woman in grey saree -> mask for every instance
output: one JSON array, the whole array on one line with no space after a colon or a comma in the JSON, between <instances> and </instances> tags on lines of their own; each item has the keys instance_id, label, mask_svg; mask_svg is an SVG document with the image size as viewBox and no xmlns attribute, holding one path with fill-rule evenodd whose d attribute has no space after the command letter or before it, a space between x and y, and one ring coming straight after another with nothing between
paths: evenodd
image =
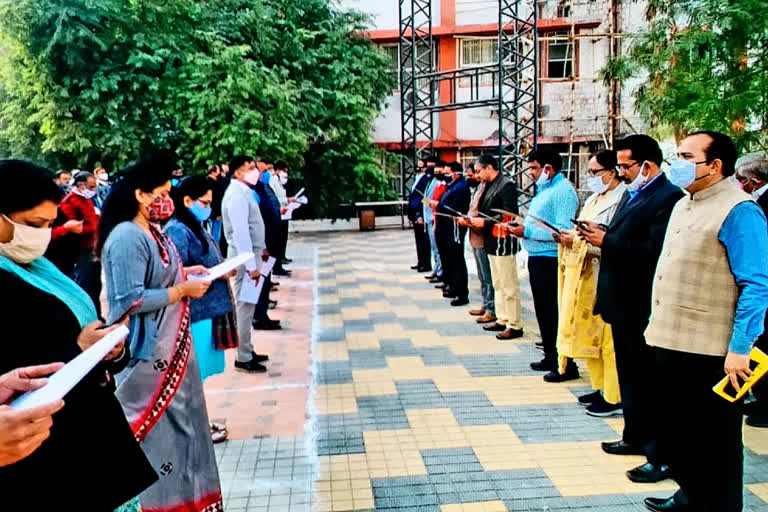
<instances>
[{"instance_id":1,"label":"woman in grey saree","mask_svg":"<svg viewBox=\"0 0 768 512\"><path fill-rule=\"evenodd\" d=\"M170 171L176 168L167 158L154 157L141 160L129 167L123 180L116 185L104 208L100 233L105 241L102 252L106 278L110 322L115 321L138 300L143 301L131 318L129 342L132 360L117 379L117 395L135 435L160 477L159 481L139 496L143 512L212 512L222 510L221 493L202 385L191 337L189 299L203 296L208 285L200 281L187 281L177 250L155 222L169 218L174 206L168 195L170 188Z\"/></svg>"}]
</instances>

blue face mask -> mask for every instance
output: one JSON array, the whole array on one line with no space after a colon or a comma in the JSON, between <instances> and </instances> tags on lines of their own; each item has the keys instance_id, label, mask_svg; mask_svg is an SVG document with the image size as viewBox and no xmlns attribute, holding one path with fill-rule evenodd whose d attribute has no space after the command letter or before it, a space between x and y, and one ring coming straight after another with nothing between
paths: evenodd
<instances>
[{"instance_id":1,"label":"blue face mask","mask_svg":"<svg viewBox=\"0 0 768 512\"><path fill-rule=\"evenodd\" d=\"M686 189L696 181L711 176L708 174L697 178L696 171L698 165L706 163L705 161L701 162L693 162L681 159L677 159L671 163L668 173L670 181L677 186L681 188Z\"/></svg>"},{"instance_id":2,"label":"blue face mask","mask_svg":"<svg viewBox=\"0 0 768 512\"><path fill-rule=\"evenodd\" d=\"M192 206L188 208L189 210L200 223L205 222L210 218L212 210L210 207L203 207L199 202L195 201Z\"/></svg>"}]
</instances>

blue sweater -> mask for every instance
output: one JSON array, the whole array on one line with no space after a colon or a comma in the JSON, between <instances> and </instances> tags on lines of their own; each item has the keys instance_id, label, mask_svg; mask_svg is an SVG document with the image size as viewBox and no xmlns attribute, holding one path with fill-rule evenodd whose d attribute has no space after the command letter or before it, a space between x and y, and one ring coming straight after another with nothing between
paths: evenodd
<instances>
[{"instance_id":1,"label":"blue sweater","mask_svg":"<svg viewBox=\"0 0 768 512\"><path fill-rule=\"evenodd\" d=\"M563 230L574 228L570 220L575 218L579 203L578 196L573 186L562 174L558 172L551 180L540 187L537 186L536 194L529 205L529 211L524 223L524 238L522 242L524 248L531 257L558 257L558 247L550 232L536 224L529 216L533 215Z\"/></svg>"}]
</instances>

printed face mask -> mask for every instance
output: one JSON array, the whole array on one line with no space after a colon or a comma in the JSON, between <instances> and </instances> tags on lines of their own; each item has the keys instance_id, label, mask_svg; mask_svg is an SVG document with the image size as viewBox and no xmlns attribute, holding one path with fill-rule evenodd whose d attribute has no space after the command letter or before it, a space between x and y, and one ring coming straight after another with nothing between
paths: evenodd
<instances>
[{"instance_id":1,"label":"printed face mask","mask_svg":"<svg viewBox=\"0 0 768 512\"><path fill-rule=\"evenodd\" d=\"M149 214L149 220L152 222L157 222L167 220L173 215L175 208L173 201L170 197L156 196L153 200L147 207Z\"/></svg>"}]
</instances>

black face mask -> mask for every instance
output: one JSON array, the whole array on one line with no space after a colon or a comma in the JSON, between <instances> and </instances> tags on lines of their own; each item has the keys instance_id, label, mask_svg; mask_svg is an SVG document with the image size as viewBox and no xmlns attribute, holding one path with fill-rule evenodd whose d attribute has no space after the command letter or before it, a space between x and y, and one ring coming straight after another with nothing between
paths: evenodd
<instances>
[{"instance_id":1,"label":"black face mask","mask_svg":"<svg viewBox=\"0 0 768 512\"><path fill-rule=\"evenodd\" d=\"M426 175L431 177L434 176L434 169L430 167L427 167L425 171Z\"/></svg>"},{"instance_id":2,"label":"black face mask","mask_svg":"<svg viewBox=\"0 0 768 512\"><path fill-rule=\"evenodd\" d=\"M466 180L469 187L471 188L475 188L479 185L479 181L475 179L471 179L467 178Z\"/></svg>"}]
</instances>

